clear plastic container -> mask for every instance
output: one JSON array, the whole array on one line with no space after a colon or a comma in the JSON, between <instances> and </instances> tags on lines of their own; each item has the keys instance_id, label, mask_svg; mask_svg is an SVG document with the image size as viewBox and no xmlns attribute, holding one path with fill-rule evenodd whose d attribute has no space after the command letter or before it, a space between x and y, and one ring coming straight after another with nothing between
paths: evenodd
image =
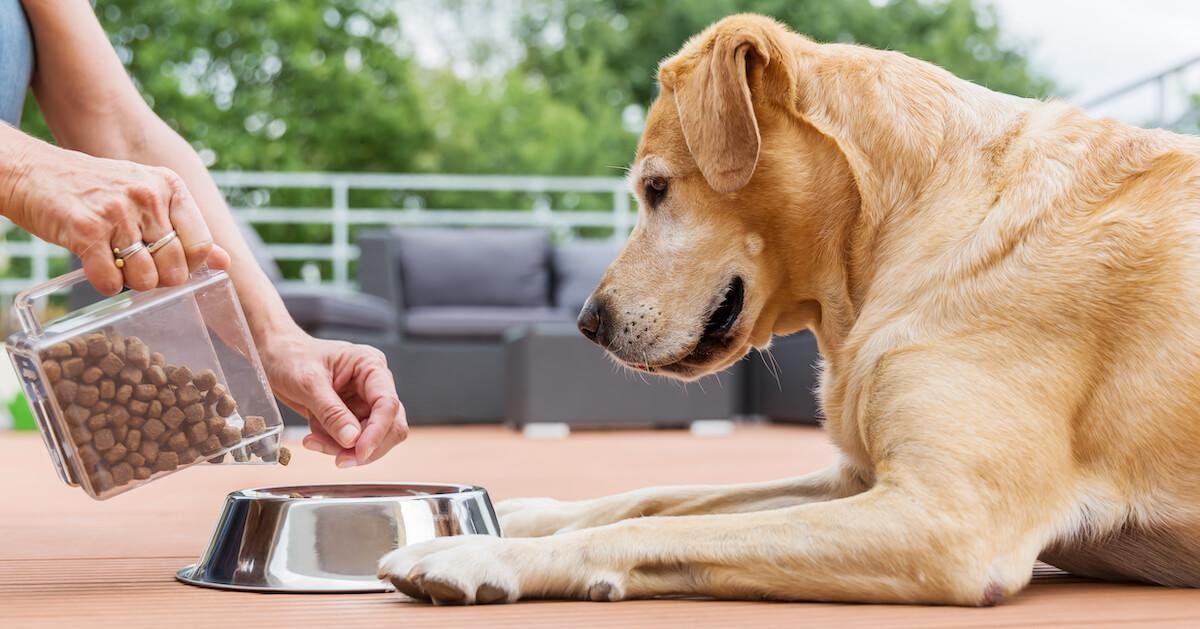
<instances>
[{"instance_id":1,"label":"clear plastic container","mask_svg":"<svg viewBox=\"0 0 1200 629\"><path fill-rule=\"evenodd\" d=\"M9 337L5 344L60 478L100 501L196 464L277 463L282 422L232 284L226 273L201 269L180 286L142 291L127 291L46 323L38 321L32 301L86 280L79 270L19 293L13 305L23 330Z\"/></svg>"}]
</instances>

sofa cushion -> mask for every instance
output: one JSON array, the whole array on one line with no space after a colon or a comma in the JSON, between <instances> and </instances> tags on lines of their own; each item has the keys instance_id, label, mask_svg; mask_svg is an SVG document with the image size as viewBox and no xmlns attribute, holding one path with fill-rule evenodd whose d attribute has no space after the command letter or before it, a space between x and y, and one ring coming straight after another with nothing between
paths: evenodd
<instances>
[{"instance_id":1,"label":"sofa cushion","mask_svg":"<svg viewBox=\"0 0 1200 629\"><path fill-rule=\"evenodd\" d=\"M341 291L327 287L301 287L283 286L278 289L288 311L301 327L309 331L321 328L343 328L390 334L397 327L397 315L388 300L372 295L349 291Z\"/></svg>"},{"instance_id":2,"label":"sofa cushion","mask_svg":"<svg viewBox=\"0 0 1200 629\"><path fill-rule=\"evenodd\" d=\"M395 237L404 301L407 308L446 306L500 306L536 308L549 306L549 233L538 229L457 229L425 228L398 230Z\"/></svg>"},{"instance_id":3,"label":"sofa cushion","mask_svg":"<svg viewBox=\"0 0 1200 629\"><path fill-rule=\"evenodd\" d=\"M407 309L405 316L405 331L408 336L421 337L474 337L501 338L509 328L520 325L554 322L573 322L573 316L567 316L559 310L548 307L471 307L439 306Z\"/></svg>"},{"instance_id":4,"label":"sofa cushion","mask_svg":"<svg viewBox=\"0 0 1200 629\"><path fill-rule=\"evenodd\" d=\"M620 251L620 243L605 240L567 242L556 247L553 254L553 264L555 283L555 305L573 316L581 310L583 305L599 281L607 267Z\"/></svg>"}]
</instances>

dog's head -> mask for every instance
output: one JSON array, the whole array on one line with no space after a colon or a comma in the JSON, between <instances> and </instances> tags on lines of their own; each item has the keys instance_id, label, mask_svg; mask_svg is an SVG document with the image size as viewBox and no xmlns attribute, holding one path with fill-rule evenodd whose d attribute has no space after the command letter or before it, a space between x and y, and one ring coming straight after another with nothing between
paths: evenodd
<instances>
[{"instance_id":1,"label":"dog's head","mask_svg":"<svg viewBox=\"0 0 1200 629\"><path fill-rule=\"evenodd\" d=\"M805 244L820 227L820 209L832 195L844 198L852 193L834 145L795 117L791 42L801 39L770 19L754 16L737 16L721 21L688 42L677 55L665 61L659 70L660 94L648 113L646 128L628 177L639 206L637 226L579 315L580 330L629 367L690 379L724 368L755 347L765 347L773 333L796 331L818 316L797 287L797 269L804 269Z\"/></svg>"}]
</instances>

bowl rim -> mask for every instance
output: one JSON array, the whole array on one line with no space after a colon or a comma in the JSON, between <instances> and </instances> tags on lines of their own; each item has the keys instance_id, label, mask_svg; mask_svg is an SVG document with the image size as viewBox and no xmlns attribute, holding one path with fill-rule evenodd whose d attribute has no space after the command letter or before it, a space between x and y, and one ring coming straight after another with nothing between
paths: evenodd
<instances>
[{"instance_id":1,"label":"bowl rim","mask_svg":"<svg viewBox=\"0 0 1200 629\"><path fill-rule=\"evenodd\" d=\"M475 494L480 495L487 495L486 489L479 485L456 483L434 482L411 482L380 481L374 482L322 483L266 486L236 490L228 494L228 499L245 500L264 502L349 502L415 500L426 500ZM374 488L384 488L375 495L289 495L322 492L335 494L340 490L360 489L368 491ZM445 490L420 493L381 495L388 488L439 488Z\"/></svg>"}]
</instances>

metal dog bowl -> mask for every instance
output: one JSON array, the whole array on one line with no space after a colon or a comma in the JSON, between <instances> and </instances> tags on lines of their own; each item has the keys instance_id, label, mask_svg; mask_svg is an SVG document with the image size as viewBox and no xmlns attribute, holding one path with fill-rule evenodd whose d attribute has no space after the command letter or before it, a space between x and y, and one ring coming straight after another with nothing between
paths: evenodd
<instances>
[{"instance_id":1,"label":"metal dog bowl","mask_svg":"<svg viewBox=\"0 0 1200 629\"><path fill-rule=\"evenodd\" d=\"M237 491L228 495L212 539L199 562L177 571L176 578L184 583L214 588L270 592L362 592L391 591L391 586L376 579L378 559L397 547L445 536L472 534L501 535L499 524L486 491L477 485L380 483L275 487Z\"/></svg>"}]
</instances>

